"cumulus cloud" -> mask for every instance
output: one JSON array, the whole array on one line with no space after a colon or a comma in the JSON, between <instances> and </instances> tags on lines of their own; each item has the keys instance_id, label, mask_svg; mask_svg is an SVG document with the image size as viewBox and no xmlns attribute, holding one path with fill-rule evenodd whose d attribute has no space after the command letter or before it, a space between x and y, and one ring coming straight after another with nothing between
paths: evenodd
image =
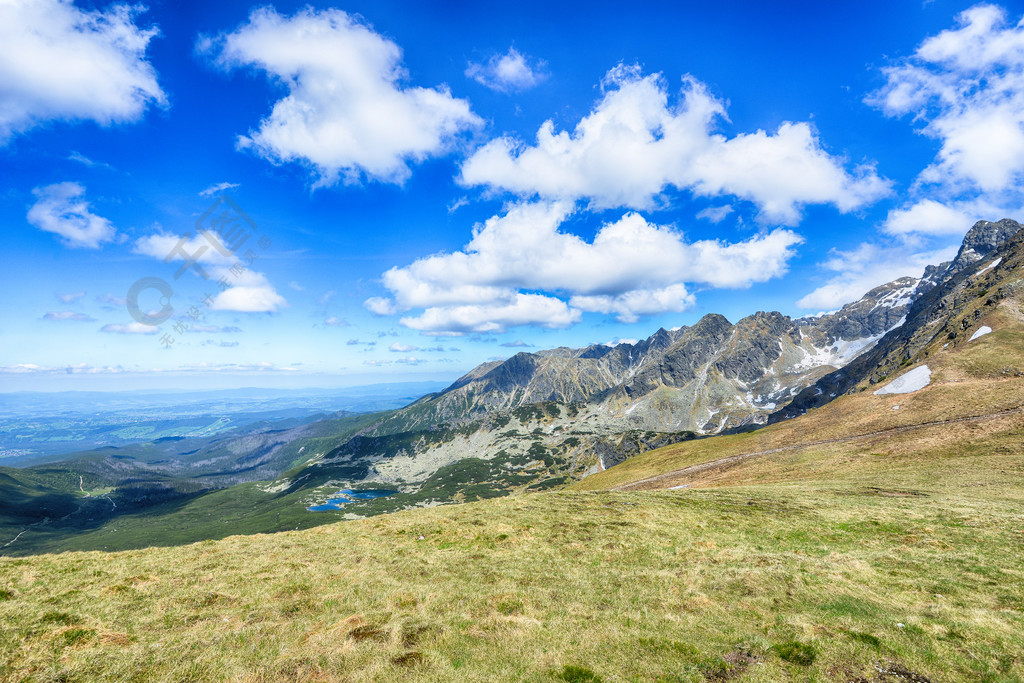
<instances>
[{"instance_id":1,"label":"cumulus cloud","mask_svg":"<svg viewBox=\"0 0 1024 683\"><path fill-rule=\"evenodd\" d=\"M34 189L33 192L37 199L26 215L29 223L42 230L59 235L68 247L98 248L102 243L114 240L117 234L110 221L91 212L89 203L84 199L85 188L76 182L63 182Z\"/></svg>"},{"instance_id":2,"label":"cumulus cloud","mask_svg":"<svg viewBox=\"0 0 1024 683\"><path fill-rule=\"evenodd\" d=\"M400 322L410 328L432 333L501 332L513 326L532 324L548 327L564 327L579 321L583 310L611 314L628 323L644 315L684 310L694 304L685 282L721 287L745 287L784 274L800 236L781 228L733 244L710 240L690 242L673 227L652 224L634 212L601 227L591 243L561 228L574 209L569 202L539 202L514 205L503 215L495 216L476 228L472 240L460 251L429 256L385 272L382 282L393 296L370 298L364 305L379 315L424 308L420 315L403 317Z\"/></svg>"},{"instance_id":3,"label":"cumulus cloud","mask_svg":"<svg viewBox=\"0 0 1024 683\"><path fill-rule=\"evenodd\" d=\"M138 322L134 322L127 324L108 324L103 326L99 331L111 334L134 335L138 334L147 335L155 334L159 331L159 327L148 325Z\"/></svg>"},{"instance_id":4,"label":"cumulus cloud","mask_svg":"<svg viewBox=\"0 0 1024 683\"><path fill-rule=\"evenodd\" d=\"M93 321L95 319L83 313L68 311L61 311L59 312L47 312L43 317L44 320L62 321Z\"/></svg>"},{"instance_id":5,"label":"cumulus cloud","mask_svg":"<svg viewBox=\"0 0 1024 683\"><path fill-rule=\"evenodd\" d=\"M863 243L855 249L847 251L833 250L830 258L821 265L826 270L835 273L827 282L799 300L796 304L801 308L820 311L837 309L845 304L858 299L873 288L902 277L920 277L927 266L951 260L956 255L956 247L952 246L934 251L917 252L905 245L883 245L872 243Z\"/></svg>"},{"instance_id":6,"label":"cumulus cloud","mask_svg":"<svg viewBox=\"0 0 1024 683\"><path fill-rule=\"evenodd\" d=\"M724 103L710 94L706 86L693 77L685 76L679 102L670 105L668 89L660 74L643 76L639 67L619 66L608 72L602 84L605 95L571 132L557 129L550 119L541 126L532 147L510 137L497 138L477 150L462 166L459 181L466 186L481 186L493 192L506 191L525 197L590 201L592 208L651 208L670 186L704 197L733 196L751 201L760 209L760 218L766 222L796 224L805 204L831 204L845 212L864 206L890 193L889 183L864 164L847 171L845 160L827 153L809 123L783 123L774 134L759 130L730 138L714 132L717 122L727 120Z\"/></svg>"},{"instance_id":7,"label":"cumulus cloud","mask_svg":"<svg viewBox=\"0 0 1024 683\"><path fill-rule=\"evenodd\" d=\"M1006 216L1016 216L1020 214L1021 208L1008 208L1005 204L992 202L989 197L982 195L972 199L946 200L931 198L921 198L889 211L882 225L883 232L900 238L905 241L917 241L921 236L944 237L950 236L960 238L979 219L997 220Z\"/></svg>"},{"instance_id":8,"label":"cumulus cloud","mask_svg":"<svg viewBox=\"0 0 1024 683\"><path fill-rule=\"evenodd\" d=\"M247 22L234 31L215 38L200 38L198 49L213 56L217 64L226 69L254 67L265 72L274 83L286 87L289 94L277 102L258 128L238 139L238 147L250 150L274 163L300 162L309 165L319 177L315 186L328 186L342 180L351 184L365 178L388 183L402 183L410 174L409 164L448 152L459 132L482 124L466 100L454 98L447 87L430 88L407 86L400 48L356 17L335 9L317 11L308 7L287 18L270 7L254 9Z\"/></svg>"},{"instance_id":9,"label":"cumulus cloud","mask_svg":"<svg viewBox=\"0 0 1024 683\"><path fill-rule=\"evenodd\" d=\"M244 268L239 258L232 253L224 255L202 235L191 235L182 236L165 233L158 233L138 239L134 246L135 252L168 262L185 260L185 255L191 255L196 262L189 270L216 283L222 279L231 286L217 294L208 305L211 310L253 313L272 313L287 305L287 301L279 294L263 273Z\"/></svg>"},{"instance_id":10,"label":"cumulus cloud","mask_svg":"<svg viewBox=\"0 0 1024 683\"><path fill-rule=\"evenodd\" d=\"M544 71L545 65L542 61L528 58L511 46L507 53L492 56L484 63L469 63L465 72L466 76L493 90L504 92L521 91L531 88L543 81L547 76Z\"/></svg>"},{"instance_id":11,"label":"cumulus cloud","mask_svg":"<svg viewBox=\"0 0 1024 683\"><path fill-rule=\"evenodd\" d=\"M978 219L1017 214L1024 205L1024 63L1024 20L1011 26L1003 8L982 3L959 14L956 27L925 39L911 56L882 70L888 82L883 88L869 95L866 101L890 117L912 116L919 133L940 142L935 160L918 175L908 203L891 213L882 229L893 234L949 235L962 234Z\"/></svg>"},{"instance_id":12,"label":"cumulus cloud","mask_svg":"<svg viewBox=\"0 0 1024 683\"><path fill-rule=\"evenodd\" d=\"M324 324L328 326L341 327L346 327L350 325L348 322L342 319L335 316L330 316L324 320Z\"/></svg>"},{"instance_id":13,"label":"cumulus cloud","mask_svg":"<svg viewBox=\"0 0 1024 683\"><path fill-rule=\"evenodd\" d=\"M389 351L393 352L408 353L413 351L417 351L420 349L418 347L411 345L404 344L399 342L395 342L389 347Z\"/></svg>"},{"instance_id":14,"label":"cumulus cloud","mask_svg":"<svg viewBox=\"0 0 1024 683\"><path fill-rule=\"evenodd\" d=\"M89 11L77 8L70 0L35 0L28 2L0 2L0 146L18 134L51 120L92 120L102 125L138 120L151 103L165 104L166 98L157 81L157 75L145 54L150 40L159 33L156 28L142 29L134 21L143 8L139 5L111 4L106 9Z\"/></svg>"}]
</instances>

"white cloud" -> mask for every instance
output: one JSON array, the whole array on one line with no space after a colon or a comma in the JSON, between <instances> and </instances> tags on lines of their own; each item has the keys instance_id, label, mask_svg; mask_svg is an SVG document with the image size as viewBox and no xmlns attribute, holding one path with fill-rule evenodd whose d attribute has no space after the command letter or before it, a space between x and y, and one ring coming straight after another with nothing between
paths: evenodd
<instances>
[{"instance_id":1,"label":"white cloud","mask_svg":"<svg viewBox=\"0 0 1024 683\"><path fill-rule=\"evenodd\" d=\"M229 311L251 313L272 313L287 305L286 300L278 294L263 274L247 271L251 276L242 283L218 293L208 307L212 310L219 311Z\"/></svg>"},{"instance_id":2,"label":"white cloud","mask_svg":"<svg viewBox=\"0 0 1024 683\"><path fill-rule=\"evenodd\" d=\"M61 311L59 312L49 312L43 315L43 320L66 321L93 321L95 319L83 313L70 311Z\"/></svg>"},{"instance_id":3,"label":"white cloud","mask_svg":"<svg viewBox=\"0 0 1024 683\"><path fill-rule=\"evenodd\" d=\"M497 138L479 149L463 164L459 181L464 185L511 192L520 196L575 200L587 198L593 208L651 208L668 187L688 190L695 195L713 197L730 195L749 200L759 207L762 221L790 224L798 222L804 204L832 204L844 212L864 206L889 193L889 182L877 176L872 167L860 166L847 172L844 160L826 153L809 123L783 123L773 135L761 130L729 138L713 132L717 121L726 120L724 103L712 96L705 85L691 76L684 77L680 101L673 106L660 74L642 76L639 67L619 66L609 71L603 82L604 96L571 132L557 130L550 119L539 128L533 147L508 137Z\"/></svg>"},{"instance_id":4,"label":"white cloud","mask_svg":"<svg viewBox=\"0 0 1024 683\"><path fill-rule=\"evenodd\" d=\"M630 291L620 295L575 296L570 299L570 305L581 310L615 315L620 322L630 323L635 322L643 316L671 312L681 312L693 307L696 303L695 296L688 292L684 284L679 283L655 290L646 289Z\"/></svg>"},{"instance_id":5,"label":"white cloud","mask_svg":"<svg viewBox=\"0 0 1024 683\"><path fill-rule=\"evenodd\" d=\"M240 183L222 182L210 186L199 192L199 196L204 197L208 197L219 194L227 190L240 187Z\"/></svg>"},{"instance_id":6,"label":"white cloud","mask_svg":"<svg viewBox=\"0 0 1024 683\"><path fill-rule=\"evenodd\" d=\"M272 81L287 88L289 94L276 102L257 130L239 138L238 144L275 163L302 162L311 166L319 177L315 186L328 186L340 181L357 182L363 177L383 182L402 183L410 174L409 163L446 153L460 131L482 125L466 100L453 97L447 88L406 87L400 48L357 18L335 9L319 11L308 8L286 18L271 8L254 9L246 23L231 33L199 41L198 50L211 53L224 69L252 66L265 71Z\"/></svg>"},{"instance_id":7,"label":"white cloud","mask_svg":"<svg viewBox=\"0 0 1024 683\"><path fill-rule=\"evenodd\" d=\"M346 327L350 325L348 322L342 319L335 316L330 316L324 320L324 324L328 326L342 327Z\"/></svg>"},{"instance_id":8,"label":"white cloud","mask_svg":"<svg viewBox=\"0 0 1024 683\"><path fill-rule=\"evenodd\" d=\"M68 247L98 248L102 243L114 240L116 232L109 220L92 213L89 209L89 203L84 200L85 189L82 185L72 182L63 182L34 189L33 193L38 198L27 214L27 220L37 228L60 235Z\"/></svg>"},{"instance_id":9,"label":"white cloud","mask_svg":"<svg viewBox=\"0 0 1024 683\"><path fill-rule=\"evenodd\" d=\"M889 211L882 227L883 231L889 234L899 236L908 236L914 234L962 236L980 217L978 206L963 206L952 202L943 203L934 199L923 199L917 202Z\"/></svg>"},{"instance_id":10,"label":"white cloud","mask_svg":"<svg viewBox=\"0 0 1024 683\"><path fill-rule=\"evenodd\" d=\"M16 135L51 120L92 120L102 125L138 120L150 103L165 104L166 98L157 81L156 73L145 55L149 42L158 32L156 28L143 29L135 24L135 16L144 9L139 5L111 4L104 10L87 11L78 8L69 0L32 0L0 3L0 146Z\"/></svg>"},{"instance_id":11,"label":"white cloud","mask_svg":"<svg viewBox=\"0 0 1024 683\"><path fill-rule=\"evenodd\" d=\"M696 218L707 220L712 223L716 224L719 223L727 217L735 209L730 205L722 205L724 206L710 207L702 210L696 214Z\"/></svg>"},{"instance_id":12,"label":"white cloud","mask_svg":"<svg viewBox=\"0 0 1024 683\"><path fill-rule=\"evenodd\" d=\"M76 292L56 295L58 299L64 303L72 303L85 296L86 293L83 291L79 291L81 292Z\"/></svg>"},{"instance_id":13,"label":"white cloud","mask_svg":"<svg viewBox=\"0 0 1024 683\"><path fill-rule=\"evenodd\" d=\"M466 76L493 90L503 92L522 91L535 86L547 78L542 61L529 59L511 46L507 53L490 57L484 64L470 62L465 71Z\"/></svg>"},{"instance_id":14,"label":"white cloud","mask_svg":"<svg viewBox=\"0 0 1024 683\"><path fill-rule=\"evenodd\" d=\"M525 325L537 325L548 328L563 328L579 322L581 318L580 311L571 309L561 299L537 294L512 293L507 300L491 301L484 305L474 304L427 308L420 316L404 317L399 321L407 327L428 333L451 333L464 334L470 332L482 333L491 332L499 333L506 331L509 327Z\"/></svg>"},{"instance_id":15,"label":"white cloud","mask_svg":"<svg viewBox=\"0 0 1024 683\"><path fill-rule=\"evenodd\" d=\"M209 304L211 310L252 313L275 312L287 305L287 301L278 293L263 273L241 267L241 261L232 252L225 256L202 235L189 236L182 242L183 237L174 234L160 233L141 238L136 241L134 251L160 260L185 261L185 255L191 255L196 262L191 269L196 275L205 277L215 283L223 278L231 286L217 294Z\"/></svg>"},{"instance_id":16,"label":"white cloud","mask_svg":"<svg viewBox=\"0 0 1024 683\"><path fill-rule=\"evenodd\" d=\"M382 297L371 297L364 302L364 306L371 312L376 315L382 316L391 315L400 312L401 309L397 306L393 300Z\"/></svg>"},{"instance_id":17,"label":"white cloud","mask_svg":"<svg viewBox=\"0 0 1024 683\"><path fill-rule=\"evenodd\" d=\"M922 173L922 181L944 183L965 181L985 191L1006 189L1017 182L1024 171L1024 23L1007 27L1005 11L995 5L977 5L958 15L959 27L926 39L909 60L883 70L888 80L887 86L867 100L892 117L911 113L924 124L920 132L940 140L942 144L935 163Z\"/></svg>"},{"instance_id":18,"label":"white cloud","mask_svg":"<svg viewBox=\"0 0 1024 683\"><path fill-rule=\"evenodd\" d=\"M873 288L902 277L920 277L927 266L941 263L952 259L956 253L956 246L928 252L916 252L906 245L882 245L870 243L863 243L851 251L832 250L831 258L820 266L835 273L827 282L799 300L796 306L811 310L833 310L858 299Z\"/></svg>"},{"instance_id":19,"label":"white cloud","mask_svg":"<svg viewBox=\"0 0 1024 683\"><path fill-rule=\"evenodd\" d=\"M1005 10L993 5L977 5L958 15L956 28L944 31L923 41L911 57L882 70L887 79L886 87L869 95L866 101L893 118L911 114L920 134L937 140L940 145L934 161L918 175L907 204L892 212L882 228L893 235L962 235L977 219L994 219L1019 212L1024 205L1024 22L1008 25Z\"/></svg>"},{"instance_id":20,"label":"white cloud","mask_svg":"<svg viewBox=\"0 0 1024 683\"><path fill-rule=\"evenodd\" d=\"M381 316L420 308L425 309L420 316L401 318L402 325L428 332L499 332L515 325L535 324L548 327L564 327L580 320L582 310L613 314L623 321L635 321L638 316L684 310L694 303L684 283L698 283L719 287L743 287L784 274L794 246L803 240L793 232L780 229L731 244L713 240L689 242L675 228L652 224L633 212L601 227L591 243L561 229L573 208L568 202L540 202L514 205L503 215L493 217L475 229L472 240L459 252L429 256L385 273L382 281L393 297L374 297L365 302L366 307Z\"/></svg>"},{"instance_id":21,"label":"white cloud","mask_svg":"<svg viewBox=\"0 0 1024 683\"><path fill-rule=\"evenodd\" d=\"M394 352L406 353L419 350L419 348L415 346L404 344L399 342L395 342L389 347L389 351Z\"/></svg>"},{"instance_id":22,"label":"white cloud","mask_svg":"<svg viewBox=\"0 0 1024 683\"><path fill-rule=\"evenodd\" d=\"M127 324L108 324L103 326L100 331L105 333L130 335L139 334L150 335L159 332L160 327L148 325L138 322L134 322Z\"/></svg>"}]
</instances>

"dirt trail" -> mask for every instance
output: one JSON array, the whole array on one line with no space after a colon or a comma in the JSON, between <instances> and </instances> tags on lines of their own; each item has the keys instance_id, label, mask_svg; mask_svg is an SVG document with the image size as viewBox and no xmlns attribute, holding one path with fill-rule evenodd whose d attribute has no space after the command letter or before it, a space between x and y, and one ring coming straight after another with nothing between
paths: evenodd
<instances>
[{"instance_id":1,"label":"dirt trail","mask_svg":"<svg viewBox=\"0 0 1024 683\"><path fill-rule=\"evenodd\" d=\"M656 484L669 481L684 476L696 474L758 456L798 450L816 446L850 442L882 435L893 435L924 428L936 426L976 422L1020 413L1024 412L1024 405L1016 408L983 415L957 418L896 427L845 437L807 442L788 446L734 455L690 466L638 481L613 487L609 490L627 491L648 488L660 488Z\"/></svg>"}]
</instances>

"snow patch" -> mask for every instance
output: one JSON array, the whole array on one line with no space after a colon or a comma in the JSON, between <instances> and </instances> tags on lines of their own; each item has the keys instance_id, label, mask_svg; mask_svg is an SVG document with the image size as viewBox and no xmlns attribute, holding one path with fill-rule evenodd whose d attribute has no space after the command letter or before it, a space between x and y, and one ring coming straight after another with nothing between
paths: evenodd
<instances>
[{"instance_id":1,"label":"snow patch","mask_svg":"<svg viewBox=\"0 0 1024 683\"><path fill-rule=\"evenodd\" d=\"M982 326L972 335L968 341L972 341L992 332L992 328L986 326Z\"/></svg>"},{"instance_id":2,"label":"snow patch","mask_svg":"<svg viewBox=\"0 0 1024 683\"><path fill-rule=\"evenodd\" d=\"M884 387L874 392L875 395L899 394L911 393L924 388L930 383L931 371L927 365L923 365L911 370L893 381Z\"/></svg>"},{"instance_id":3,"label":"snow patch","mask_svg":"<svg viewBox=\"0 0 1024 683\"><path fill-rule=\"evenodd\" d=\"M999 257L993 262L987 266L976 273L975 276L976 277L994 268L999 265L1002 261L1002 257Z\"/></svg>"}]
</instances>

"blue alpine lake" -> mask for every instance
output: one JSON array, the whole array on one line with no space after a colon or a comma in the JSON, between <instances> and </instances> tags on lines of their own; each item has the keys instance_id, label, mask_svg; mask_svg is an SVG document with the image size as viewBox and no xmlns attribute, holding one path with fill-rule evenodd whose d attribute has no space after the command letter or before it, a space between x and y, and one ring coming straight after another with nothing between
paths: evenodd
<instances>
[{"instance_id":1,"label":"blue alpine lake","mask_svg":"<svg viewBox=\"0 0 1024 683\"><path fill-rule=\"evenodd\" d=\"M345 504L354 502L358 500L366 500L394 495L399 492L394 490L342 490L337 492L333 498L329 498L325 504L312 506L306 509L314 512L334 510L340 510Z\"/></svg>"}]
</instances>

